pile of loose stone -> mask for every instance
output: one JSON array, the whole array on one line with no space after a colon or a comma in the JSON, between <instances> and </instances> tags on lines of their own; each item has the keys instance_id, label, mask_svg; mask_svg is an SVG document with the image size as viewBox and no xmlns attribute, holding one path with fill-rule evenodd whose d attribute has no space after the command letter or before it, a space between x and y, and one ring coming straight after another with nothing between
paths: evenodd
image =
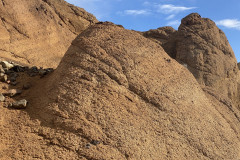
<instances>
[{"instance_id":1,"label":"pile of loose stone","mask_svg":"<svg viewBox=\"0 0 240 160\"><path fill-rule=\"evenodd\" d=\"M30 67L23 66L15 63L14 62L0 61L0 81L6 83L10 85L15 86L17 85L17 78L19 77L19 73L22 72L28 73L26 74L31 77L38 76L43 77L49 73L54 71L53 70L52 68L42 69L44 68L37 68L36 66ZM4 102L7 96L8 97L13 97L22 93L22 90L18 89L9 89L8 91L4 93L0 93L0 102ZM9 107L17 109L25 109L27 106L27 100L23 99L12 103L10 103L5 107ZM26 90L30 88L30 84L26 83L28 84L24 84L22 88L24 90ZM5 88L3 89L8 89L6 88Z\"/></svg>"}]
</instances>

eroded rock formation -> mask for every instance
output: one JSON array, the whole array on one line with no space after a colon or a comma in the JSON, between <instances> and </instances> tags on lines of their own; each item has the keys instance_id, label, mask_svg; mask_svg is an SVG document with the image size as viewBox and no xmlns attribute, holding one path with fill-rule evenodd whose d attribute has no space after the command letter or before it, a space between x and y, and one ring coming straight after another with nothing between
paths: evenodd
<instances>
[{"instance_id":1,"label":"eroded rock formation","mask_svg":"<svg viewBox=\"0 0 240 160\"><path fill-rule=\"evenodd\" d=\"M207 18L202 18L198 13L193 13L182 19L181 25L179 26L178 31L173 33L169 33L167 37L169 37L162 45L165 50L172 58L176 59L179 63L184 64L195 77L198 81L200 85L206 86L211 88L217 91L227 97L231 99L235 99L237 95L237 75L239 70L237 66L237 62L233 51L224 33L218 28L214 22Z\"/></svg>"},{"instance_id":2,"label":"eroded rock formation","mask_svg":"<svg viewBox=\"0 0 240 160\"><path fill-rule=\"evenodd\" d=\"M93 26L83 32L75 39L62 60L59 66L48 78L41 81L44 85L37 85L32 87L28 94L29 104L25 114L13 119L9 123L8 116L2 122L8 123L9 129L15 130L13 137L19 137L7 142L1 140L8 149L7 153L3 148L1 153L6 157L14 158L18 157L30 159L34 156L43 159L65 159L70 156L74 159L181 159L239 159L239 139L240 127L238 111L233 111L223 99L210 91L206 94L190 72L183 66L167 55L161 46L133 31L129 31L110 23L102 23ZM20 124L27 127L18 131L18 124L14 122L22 120ZM3 138L8 134L6 129L2 128ZM18 151L15 147L9 148L13 144L22 151ZM15 111L8 111L8 114L13 113ZM35 143L30 144L29 139Z\"/></svg>"},{"instance_id":3,"label":"eroded rock formation","mask_svg":"<svg viewBox=\"0 0 240 160\"><path fill-rule=\"evenodd\" d=\"M208 19L203 19L197 14L192 14L183 19L178 31L168 27L160 28L144 33L144 36L134 31L130 31L109 22L95 24L84 30L80 28L88 26L96 21L91 15L60 0L28 1L14 2L10 0L4 0L1 5L2 27L3 32L2 47L10 49L0 53L6 58L15 59L8 54L12 49L17 61L24 63L30 62L48 66L57 64L56 57L62 54L47 54L41 51L61 51L69 45L72 37L81 32L71 44L61 62L54 72L35 67L29 68L18 65L17 69L24 69L15 80L17 82L14 87L10 84L0 82L0 93L14 88L14 90L23 89L21 93L12 97L8 94L0 95L0 104L13 104L7 107L0 106L0 159L81 159L85 160L100 159L151 159L155 160L164 159L240 159L240 113L230 99L236 96L237 74L235 57L223 33ZM12 77L6 64L10 65L15 73L14 64L3 61L1 71L8 79ZM49 61L43 62L42 55L47 55L45 60L50 57ZM5 11L10 7L15 7L16 11ZM22 53L17 47L22 46ZM21 103L21 110L17 104ZM37 47L40 51L36 54ZM12 15L10 19L5 18ZM65 44L62 49L61 44ZM32 47L36 50L28 49ZM12 44L16 45L15 49ZM76 19L80 19L79 23ZM29 23L32 19L33 23Z\"/></svg>"},{"instance_id":4,"label":"eroded rock formation","mask_svg":"<svg viewBox=\"0 0 240 160\"><path fill-rule=\"evenodd\" d=\"M42 66L47 67L56 67L69 46L72 40L80 33L90 25L97 22L96 18L92 15L86 12L84 9L73 6L62 0L23 0L19 1L11 0L2 0L0 3L0 58L11 60L20 61L25 64Z\"/></svg>"},{"instance_id":5,"label":"eroded rock formation","mask_svg":"<svg viewBox=\"0 0 240 160\"><path fill-rule=\"evenodd\" d=\"M154 29L148 30L150 31L143 32L143 36L144 36L153 40L156 40L154 41L159 43L160 41L160 45L163 45L170 40L171 36L175 33L176 33L176 30L174 28L170 27L159 27L161 28Z\"/></svg>"}]
</instances>

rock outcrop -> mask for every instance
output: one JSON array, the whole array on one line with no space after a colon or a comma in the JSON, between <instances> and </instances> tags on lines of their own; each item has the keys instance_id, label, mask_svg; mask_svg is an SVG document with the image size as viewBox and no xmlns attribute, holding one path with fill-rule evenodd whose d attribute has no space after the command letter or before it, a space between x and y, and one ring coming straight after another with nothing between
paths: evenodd
<instances>
[{"instance_id":1,"label":"rock outcrop","mask_svg":"<svg viewBox=\"0 0 240 160\"><path fill-rule=\"evenodd\" d=\"M235 57L224 35L211 20L202 18L197 14L192 14L183 19L178 31L168 27L160 28L143 33L144 37L137 32L128 30L109 22L92 24L97 21L92 15L61 0L25 0L17 2L10 0L2 0L0 11L2 25L0 25L1 50L0 56L25 63L44 66L56 66L64 51L70 44L71 39L75 37L56 70L49 68L27 67L23 65L2 61L0 67L1 79L4 83L0 83L0 110L0 159L81 159L85 160L102 159L137 159L141 160L178 159L240 159L240 113L232 103L237 94L237 86L240 79Z\"/></svg>"},{"instance_id":2,"label":"rock outcrop","mask_svg":"<svg viewBox=\"0 0 240 160\"><path fill-rule=\"evenodd\" d=\"M237 75L238 71L237 62L233 51L224 33L218 28L214 22L206 18L202 18L198 13L193 13L182 19L181 25L179 27L177 32L172 33L168 34L168 39L162 45L165 50L172 58L176 59L179 63L184 64L195 77L198 81L200 85L209 87L215 90L220 93L224 96L234 100L237 95Z\"/></svg>"},{"instance_id":3,"label":"rock outcrop","mask_svg":"<svg viewBox=\"0 0 240 160\"><path fill-rule=\"evenodd\" d=\"M90 25L97 22L96 18L92 15L86 12L84 9L76 7L62 0L23 0L19 1L11 0L2 0L0 3L0 58L12 60L31 65L36 65L46 67L56 67L73 39Z\"/></svg>"},{"instance_id":4,"label":"rock outcrop","mask_svg":"<svg viewBox=\"0 0 240 160\"><path fill-rule=\"evenodd\" d=\"M1 122L8 128L0 127L1 135L0 144L4 146L0 151L2 157L16 159L31 159L35 158L44 159L86 159L166 159L240 159L240 145L239 132L240 134L239 112L231 110L231 106L220 97L215 96L211 90L204 92L192 74L183 66L167 55L160 45L148 39L133 31L129 31L110 23L103 23L92 26L80 34L72 43L57 69L37 85L31 87L27 96L29 103L24 112L11 110L0 112L0 114L8 113ZM8 136L8 141L3 140ZM15 134L9 134L10 130ZM19 113L19 116L12 116Z\"/></svg>"},{"instance_id":5,"label":"rock outcrop","mask_svg":"<svg viewBox=\"0 0 240 160\"><path fill-rule=\"evenodd\" d=\"M160 43L160 45L162 45L168 42L169 42L170 39L173 34L177 32L176 31L174 28L167 26L169 27L161 27L156 29L152 29L148 31L141 33L147 38L151 38L149 39L156 40L154 41Z\"/></svg>"},{"instance_id":6,"label":"rock outcrop","mask_svg":"<svg viewBox=\"0 0 240 160\"><path fill-rule=\"evenodd\" d=\"M235 98L237 91L237 75L238 71L237 62L233 51L224 33L216 26L214 22L209 19L205 18L201 18L199 14L191 14L183 19L178 31L178 40L176 48L176 58L179 62L186 63L189 69L194 75L200 84L211 87L230 98Z\"/></svg>"}]
</instances>

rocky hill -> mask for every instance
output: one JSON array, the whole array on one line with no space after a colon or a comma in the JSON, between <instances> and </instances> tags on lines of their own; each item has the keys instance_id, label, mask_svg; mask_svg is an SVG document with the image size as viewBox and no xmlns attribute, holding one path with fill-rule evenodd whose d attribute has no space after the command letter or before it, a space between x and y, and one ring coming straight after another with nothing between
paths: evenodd
<instances>
[{"instance_id":1,"label":"rocky hill","mask_svg":"<svg viewBox=\"0 0 240 160\"><path fill-rule=\"evenodd\" d=\"M156 30L152 30L148 31L143 34L145 37L153 39L159 41L162 45L165 50L171 57L175 59L181 64L185 65L188 69L195 77L198 80L199 84L213 89L227 97L233 100L235 100L238 94L237 91L237 75L239 71L234 53L224 33L218 28L214 22L207 18L202 18L198 13L192 13L183 19L178 31L176 31L169 27L163 27ZM163 37L162 39L157 38L155 37ZM165 33L164 37L161 33Z\"/></svg>"},{"instance_id":2,"label":"rocky hill","mask_svg":"<svg viewBox=\"0 0 240 160\"><path fill-rule=\"evenodd\" d=\"M11 60L20 61L25 64L32 65L37 65L47 67L56 67L72 41L76 36L89 26L97 21L95 17L81 8L79 8L69 4L62 0L23 0L19 1L11 0L2 0L0 3L0 58Z\"/></svg>"},{"instance_id":3,"label":"rocky hill","mask_svg":"<svg viewBox=\"0 0 240 160\"><path fill-rule=\"evenodd\" d=\"M31 159L35 158L42 159L75 159L208 159L239 159L239 135L240 131L239 112L225 99L219 93L208 90L203 91L201 87L189 70L170 57L159 44L152 41L133 31L126 30L111 23L100 23L89 28L80 34L72 43L58 67L53 73L42 79L35 77L31 89L27 90L15 99L27 98L29 102L28 106L24 111L2 107L1 136L1 154L3 159Z\"/></svg>"},{"instance_id":4,"label":"rocky hill","mask_svg":"<svg viewBox=\"0 0 240 160\"><path fill-rule=\"evenodd\" d=\"M33 24L25 16L11 19L11 27L21 20L26 22L19 34L13 27L11 31L20 37L19 41L7 41L6 46L10 43L21 43L23 48L31 47L46 51L61 49L59 45L65 42L70 45L56 70L49 68L42 68L38 66L56 66L58 62L56 56L62 57L59 53L47 54L43 52L16 52L20 54L25 53L26 57L17 56L13 57L5 53L3 58L18 61L14 64L6 61L0 62L0 123L0 160L23 159L63 160L74 159L92 160L113 159L125 160L136 159L140 160L179 159L240 159L240 112L238 108L238 101L239 72L234 54L223 32L219 30L211 20L202 18L197 14L191 14L183 19L178 31L168 27L163 27L143 33L127 30L110 22L98 22L91 15L80 9L59 0L29 1L25 0L14 5L8 0L4 0L2 5L19 8L29 6L28 10L42 10L34 8L38 3L48 7L46 16L53 15L53 18L45 19L54 24L59 22L55 18L64 23L55 28L50 27L46 35L40 35L38 39L30 41L32 35L39 31L45 32L39 28L34 28L36 22L43 20L40 15L33 18L27 10L18 11L22 14L28 14ZM53 42L51 47L45 48L41 44L52 38L53 32L57 37L58 43ZM28 62L39 67L29 67L23 64ZM39 24L47 27L47 23ZM26 40L21 33L27 35ZM26 42L33 44L26 46ZM69 39L66 35L72 35ZM15 12L10 9L8 12Z\"/></svg>"}]
</instances>

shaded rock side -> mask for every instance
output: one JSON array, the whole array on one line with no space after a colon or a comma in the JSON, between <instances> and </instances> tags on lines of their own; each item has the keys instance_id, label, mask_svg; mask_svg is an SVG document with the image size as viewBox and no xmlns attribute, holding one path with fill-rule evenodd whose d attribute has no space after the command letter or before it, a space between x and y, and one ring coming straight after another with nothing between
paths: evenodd
<instances>
[{"instance_id":1,"label":"shaded rock side","mask_svg":"<svg viewBox=\"0 0 240 160\"><path fill-rule=\"evenodd\" d=\"M86 12L84 9L76 7L62 0L24 0L20 1L10 0L2 0L0 3L0 57L9 60L21 61L22 63L47 67L56 67L69 46L72 40L80 33L90 25L98 21L96 19L92 14Z\"/></svg>"},{"instance_id":2,"label":"shaded rock side","mask_svg":"<svg viewBox=\"0 0 240 160\"><path fill-rule=\"evenodd\" d=\"M5 147L8 152L0 151L6 157L16 158L17 156L30 159L34 156L40 159L63 159L70 156L74 159L151 159L155 160L164 159L240 159L239 144L239 120L235 115L240 114L236 111L231 111L228 106L215 97L206 96L198 83L189 71L166 54L161 46L133 31L126 30L110 23L103 23L92 26L79 35L72 43L57 69L44 81L45 85L40 85L32 87L28 97L29 105L24 111L28 114L20 118L26 117L25 126L31 126L30 131L26 129L16 130L21 127L16 126L14 134L18 139L11 139ZM8 121L4 119L5 124L10 123L16 124L13 119ZM22 139L29 139L35 143L31 144ZM32 132L27 138L25 132ZM219 107L213 104L219 103Z\"/></svg>"},{"instance_id":3,"label":"shaded rock side","mask_svg":"<svg viewBox=\"0 0 240 160\"><path fill-rule=\"evenodd\" d=\"M171 36L175 33L176 33L176 30L173 28L168 26L166 27L161 27L156 29L152 29L148 31L143 32L142 35L147 38L149 38L155 41L156 43L157 41L160 45L164 45L167 41L168 42Z\"/></svg>"},{"instance_id":4,"label":"shaded rock side","mask_svg":"<svg viewBox=\"0 0 240 160\"><path fill-rule=\"evenodd\" d=\"M176 40L175 40L177 36L178 32L173 28L169 26L165 27L160 27L156 29L150 29L149 31L141 32L141 34L145 37L150 39L159 44L164 48L165 52L167 52L169 56L175 59L176 47L175 49L176 44Z\"/></svg>"}]
</instances>

